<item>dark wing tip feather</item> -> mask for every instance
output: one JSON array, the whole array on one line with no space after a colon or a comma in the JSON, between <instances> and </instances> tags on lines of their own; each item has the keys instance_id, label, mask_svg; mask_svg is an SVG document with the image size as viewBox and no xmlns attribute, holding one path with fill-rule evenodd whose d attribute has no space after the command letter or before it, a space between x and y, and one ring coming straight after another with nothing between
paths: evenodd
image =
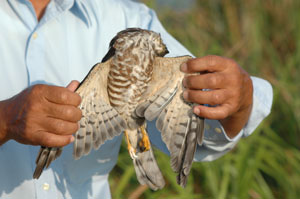
<instances>
[{"instance_id":1,"label":"dark wing tip feather","mask_svg":"<svg viewBox=\"0 0 300 199\"><path fill-rule=\"evenodd\" d=\"M62 149L63 148L57 147L52 147L54 148L40 146L41 147L36 160L36 167L33 176L34 179L38 179L42 173L44 169L49 167L49 166L55 159L61 155Z\"/></svg>"},{"instance_id":2,"label":"dark wing tip feather","mask_svg":"<svg viewBox=\"0 0 300 199\"><path fill-rule=\"evenodd\" d=\"M187 181L187 176L182 173L179 173L176 178L177 182L177 184L184 188L186 187Z\"/></svg>"},{"instance_id":3,"label":"dark wing tip feather","mask_svg":"<svg viewBox=\"0 0 300 199\"><path fill-rule=\"evenodd\" d=\"M204 137L204 127L205 123L204 122L204 118L201 118L197 116L197 125L198 123L197 129L198 127L197 132L198 132L197 141L197 142L200 147L203 143Z\"/></svg>"}]
</instances>

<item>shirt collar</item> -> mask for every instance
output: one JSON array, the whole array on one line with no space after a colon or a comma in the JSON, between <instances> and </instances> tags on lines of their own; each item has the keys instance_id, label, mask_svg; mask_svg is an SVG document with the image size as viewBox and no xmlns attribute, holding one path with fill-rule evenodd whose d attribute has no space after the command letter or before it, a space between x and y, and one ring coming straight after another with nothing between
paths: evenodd
<instances>
[{"instance_id":1,"label":"shirt collar","mask_svg":"<svg viewBox=\"0 0 300 199\"><path fill-rule=\"evenodd\" d=\"M92 26L91 25L91 20L88 10L88 8L85 1L83 0L74 0L74 5L72 9L71 10L72 12L85 22L88 27ZM57 0L59 1L61 0Z\"/></svg>"},{"instance_id":2,"label":"shirt collar","mask_svg":"<svg viewBox=\"0 0 300 199\"><path fill-rule=\"evenodd\" d=\"M84 0L53 0L55 3L58 9L59 9L62 11L70 10L70 11L80 19L89 27L91 26L91 22L86 3Z\"/></svg>"},{"instance_id":3,"label":"shirt collar","mask_svg":"<svg viewBox=\"0 0 300 199\"><path fill-rule=\"evenodd\" d=\"M86 6L86 2L83 0L51 0L54 1L49 3L50 8L51 6L55 6L56 9L50 9L55 12L48 13L46 13L50 15L45 15L42 20L42 24L43 23L47 21L53 17L57 16L58 13L61 13L67 10L69 10L80 19L89 27L91 26L91 21L90 16L88 12L88 7ZM18 8L17 1L13 0L8 0L14 8L18 12ZM27 0L18 0L19 2L20 3L29 5L31 3ZM32 12L34 12L33 9Z\"/></svg>"}]
</instances>

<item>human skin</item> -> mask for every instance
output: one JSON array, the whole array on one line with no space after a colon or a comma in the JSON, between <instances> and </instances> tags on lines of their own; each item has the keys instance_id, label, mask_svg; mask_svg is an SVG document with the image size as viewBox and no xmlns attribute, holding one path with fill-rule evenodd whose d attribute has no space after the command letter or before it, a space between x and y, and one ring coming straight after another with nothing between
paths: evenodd
<instances>
[{"instance_id":1,"label":"human skin","mask_svg":"<svg viewBox=\"0 0 300 199\"><path fill-rule=\"evenodd\" d=\"M34 8L36 15L36 16L38 20L39 21L42 17L45 11L48 4L49 4L50 0L30 0Z\"/></svg>"}]
</instances>

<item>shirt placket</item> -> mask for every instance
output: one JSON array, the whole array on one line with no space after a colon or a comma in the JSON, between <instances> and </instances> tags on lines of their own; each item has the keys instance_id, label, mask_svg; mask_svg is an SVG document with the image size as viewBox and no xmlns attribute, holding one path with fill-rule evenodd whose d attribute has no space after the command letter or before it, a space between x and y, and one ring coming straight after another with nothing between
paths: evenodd
<instances>
[{"instance_id":1,"label":"shirt placket","mask_svg":"<svg viewBox=\"0 0 300 199\"><path fill-rule=\"evenodd\" d=\"M45 55L44 53L45 39L43 35L42 31L39 30L39 28L35 28L31 33L30 37L29 35L27 46L25 58L26 64L28 71L29 77L29 81L30 85L41 83L46 83L44 82L45 76L45 67L44 69L45 63Z\"/></svg>"},{"instance_id":2,"label":"shirt placket","mask_svg":"<svg viewBox=\"0 0 300 199\"><path fill-rule=\"evenodd\" d=\"M45 47L46 49L45 43L46 39L43 33L43 28L46 28L46 20L38 22L37 18L36 18L34 9L31 3L27 0L9 0L10 5L16 14L24 24L28 28L29 32L25 49L25 64L27 68L28 75L29 85L32 85L40 83L45 83L45 57ZM53 171L53 167L45 170L38 180L33 181L35 189L36 198L50 199L57 198L58 194L56 184L57 180ZM38 153L38 147L30 146L31 152L32 166L34 170L35 167L35 160ZM54 11L47 16L47 21L49 21L49 16L54 16L53 13L57 13L58 11L54 9ZM51 12L51 9L48 10Z\"/></svg>"}]
</instances>

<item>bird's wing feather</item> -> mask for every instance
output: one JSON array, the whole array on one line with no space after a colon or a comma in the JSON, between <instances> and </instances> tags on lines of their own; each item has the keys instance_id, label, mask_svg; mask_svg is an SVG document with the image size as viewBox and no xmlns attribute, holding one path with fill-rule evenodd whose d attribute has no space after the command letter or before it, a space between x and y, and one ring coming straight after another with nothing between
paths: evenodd
<instances>
[{"instance_id":1,"label":"bird's wing feather","mask_svg":"<svg viewBox=\"0 0 300 199\"><path fill-rule=\"evenodd\" d=\"M43 146L41 147L36 159L36 166L35 170L33 174L33 178L38 179L40 176L44 168L48 168L52 161L53 161L61 155L62 151L62 147L43 147Z\"/></svg>"},{"instance_id":2,"label":"bird's wing feather","mask_svg":"<svg viewBox=\"0 0 300 199\"><path fill-rule=\"evenodd\" d=\"M80 127L75 136L73 155L75 159L79 159L80 157L89 153L92 148L97 149L106 141L118 135L126 128L126 124L122 117L117 112L114 108L110 106L107 90L107 77L110 66L110 60L106 61L106 62L97 64L94 66L75 92L81 96L82 100L80 107L82 111L82 117L80 121ZM44 168L49 166L62 152L62 147L41 147L40 151L37 157L35 171L33 175L34 178L39 178Z\"/></svg>"},{"instance_id":3,"label":"bird's wing feather","mask_svg":"<svg viewBox=\"0 0 300 199\"><path fill-rule=\"evenodd\" d=\"M184 57L166 58L161 58L159 57L155 59L153 71L153 77L144 98L145 100L136 108L136 115L140 117L145 117L148 121L157 118L156 125L158 130L161 132L162 138L170 152L171 158L171 166L175 172L179 173L177 178L178 182L181 186L185 186L188 175L192 164L197 143L202 143L204 132L204 120L193 114L191 104L185 102L182 97L182 81L184 74L179 69L181 64L192 58L188 56L182 56Z\"/></svg>"},{"instance_id":4,"label":"bird's wing feather","mask_svg":"<svg viewBox=\"0 0 300 199\"><path fill-rule=\"evenodd\" d=\"M152 78L149 84L145 93L142 97L143 100L136 109L136 114L141 117L146 117L147 120L153 120L161 111L172 99L175 93L177 92L179 82L180 85L185 73L180 72L179 68L181 64L185 62L192 57L189 56L181 56L183 57L168 58L156 57L153 64L153 71Z\"/></svg>"}]
</instances>

